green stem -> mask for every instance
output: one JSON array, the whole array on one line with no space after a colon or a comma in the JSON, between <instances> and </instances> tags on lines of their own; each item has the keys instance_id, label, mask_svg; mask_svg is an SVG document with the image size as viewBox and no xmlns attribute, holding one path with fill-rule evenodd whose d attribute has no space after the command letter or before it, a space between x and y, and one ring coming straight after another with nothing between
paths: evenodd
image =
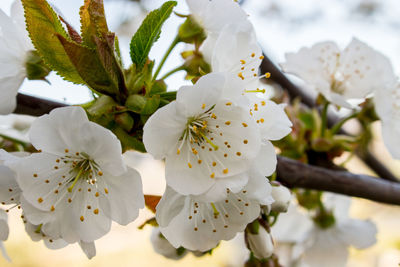
<instances>
[{"instance_id":1,"label":"green stem","mask_svg":"<svg viewBox=\"0 0 400 267\"><path fill-rule=\"evenodd\" d=\"M162 59L153 77L153 79L154 81L157 77L160 71L166 60L174 48L180 41L179 37L177 35L169 47Z\"/></svg>"},{"instance_id":2,"label":"green stem","mask_svg":"<svg viewBox=\"0 0 400 267\"><path fill-rule=\"evenodd\" d=\"M352 115L345 118L341 120L334 125L331 130L332 135L336 134L342 127L347 121L353 118L356 118L358 114L359 113L353 113Z\"/></svg>"},{"instance_id":3,"label":"green stem","mask_svg":"<svg viewBox=\"0 0 400 267\"><path fill-rule=\"evenodd\" d=\"M170 92L165 92L157 94L163 99L170 101L176 100L177 91L168 91Z\"/></svg>"},{"instance_id":4,"label":"green stem","mask_svg":"<svg viewBox=\"0 0 400 267\"><path fill-rule=\"evenodd\" d=\"M16 139L12 137L2 134L0 134L0 137L4 139L8 140L21 145L24 147L30 146L28 145L30 144L21 140Z\"/></svg>"},{"instance_id":5,"label":"green stem","mask_svg":"<svg viewBox=\"0 0 400 267\"><path fill-rule=\"evenodd\" d=\"M321 137L324 137L327 125L327 121L328 109L330 103L327 101L326 101L323 108L321 115L322 119L321 126Z\"/></svg>"},{"instance_id":6,"label":"green stem","mask_svg":"<svg viewBox=\"0 0 400 267\"><path fill-rule=\"evenodd\" d=\"M178 67L173 69L164 75L161 79L162 80L166 79L166 78L175 73L179 71L184 70L184 66L183 65Z\"/></svg>"}]
</instances>

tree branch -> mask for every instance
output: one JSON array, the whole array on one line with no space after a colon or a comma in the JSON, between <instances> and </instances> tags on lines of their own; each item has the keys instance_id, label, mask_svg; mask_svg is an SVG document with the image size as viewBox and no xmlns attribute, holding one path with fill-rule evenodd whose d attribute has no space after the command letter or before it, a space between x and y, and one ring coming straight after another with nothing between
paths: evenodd
<instances>
[{"instance_id":1,"label":"tree branch","mask_svg":"<svg viewBox=\"0 0 400 267\"><path fill-rule=\"evenodd\" d=\"M316 107L315 100L298 87L291 82L279 69L264 53L264 58L261 64L260 68L262 73L271 72L271 80L278 84L285 89L286 89L289 95L292 99L300 96L302 102L306 105L310 107ZM356 151L357 156L363 160L375 173L383 179L395 182L400 180L388 170L385 165L380 162L377 158L368 151L361 151ZM331 126L335 124L339 119L335 116L330 115L328 118L328 124ZM350 135L342 129L339 133Z\"/></svg>"},{"instance_id":2,"label":"tree branch","mask_svg":"<svg viewBox=\"0 0 400 267\"><path fill-rule=\"evenodd\" d=\"M278 156L277 175L277 180L290 188L295 187L318 190L333 192L350 196L359 197L383 203L389 204L400 205L400 183L392 182L366 175L359 175L344 171L332 170L302 163L298 161L280 156Z\"/></svg>"},{"instance_id":3,"label":"tree branch","mask_svg":"<svg viewBox=\"0 0 400 267\"><path fill-rule=\"evenodd\" d=\"M36 116L40 116L48 113L53 109L60 107L63 107L68 105L58 102L56 102L40 98L27 95L19 93L17 96L17 107L14 113L19 114L29 115Z\"/></svg>"}]
</instances>

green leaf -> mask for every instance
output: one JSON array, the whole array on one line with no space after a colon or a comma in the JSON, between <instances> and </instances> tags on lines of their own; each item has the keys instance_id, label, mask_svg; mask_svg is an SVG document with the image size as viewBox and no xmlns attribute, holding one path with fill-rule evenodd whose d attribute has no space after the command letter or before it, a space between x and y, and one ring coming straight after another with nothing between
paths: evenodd
<instances>
[{"instance_id":1,"label":"green leaf","mask_svg":"<svg viewBox=\"0 0 400 267\"><path fill-rule=\"evenodd\" d=\"M140 69L144 66L151 48L154 43L159 39L163 23L167 20L171 13L173 9L178 3L175 1L168 1L163 4L160 8L150 12L143 22L142 24L133 37L131 41L130 48L130 52L131 58L134 64Z\"/></svg>"},{"instance_id":2,"label":"green leaf","mask_svg":"<svg viewBox=\"0 0 400 267\"><path fill-rule=\"evenodd\" d=\"M83 84L84 82L77 71L74 65L70 60L62 45L57 37L57 35L61 36L68 41L71 40L62 25L57 15L47 2L44 0L21 0L25 11L26 24L31 40L39 54L47 65L65 79L78 84Z\"/></svg>"},{"instance_id":3,"label":"green leaf","mask_svg":"<svg viewBox=\"0 0 400 267\"><path fill-rule=\"evenodd\" d=\"M68 40L61 35L57 35L61 43L67 54L70 61L72 62L82 78L91 88L100 93L109 95L113 96L118 94L119 89L117 81L111 77L108 71L103 67L103 63L95 50Z\"/></svg>"},{"instance_id":4,"label":"green leaf","mask_svg":"<svg viewBox=\"0 0 400 267\"><path fill-rule=\"evenodd\" d=\"M84 44L91 47L95 48L96 44L93 38L95 36L102 38L109 32L105 15L104 8L103 0L85 0L84 5L80 8L81 28L81 33L83 40Z\"/></svg>"}]
</instances>

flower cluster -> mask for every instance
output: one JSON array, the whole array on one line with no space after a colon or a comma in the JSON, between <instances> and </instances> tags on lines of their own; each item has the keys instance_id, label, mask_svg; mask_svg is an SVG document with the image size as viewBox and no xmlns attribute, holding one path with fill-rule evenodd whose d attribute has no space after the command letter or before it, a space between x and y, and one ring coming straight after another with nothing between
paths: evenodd
<instances>
[{"instance_id":1,"label":"flower cluster","mask_svg":"<svg viewBox=\"0 0 400 267\"><path fill-rule=\"evenodd\" d=\"M229 240L260 216L260 207L270 205L274 202L271 186L267 178L276 170L276 155L271 140L279 140L291 131L291 123L285 113L283 107L266 98L256 96L263 91L257 88L259 79L258 70L262 57L254 32L243 10L234 1L188 1L194 17L205 29L207 36L202 48L212 66L212 72L203 76L192 86L183 86L178 90L176 100L160 109L151 116L144 127L143 140L147 151L157 159L165 159L167 188L157 208L156 218L163 236L176 248L182 247L191 250L204 252L213 248L222 240Z\"/></svg>"}]
</instances>

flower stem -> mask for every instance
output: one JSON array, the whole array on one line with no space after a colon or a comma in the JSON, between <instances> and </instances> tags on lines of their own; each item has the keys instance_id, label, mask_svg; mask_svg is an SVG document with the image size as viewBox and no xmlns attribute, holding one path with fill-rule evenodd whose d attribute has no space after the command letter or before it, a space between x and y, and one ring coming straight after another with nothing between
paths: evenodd
<instances>
[{"instance_id":1,"label":"flower stem","mask_svg":"<svg viewBox=\"0 0 400 267\"><path fill-rule=\"evenodd\" d=\"M160 63L157 68L155 73L153 77L153 79L154 81L157 77L160 71L166 60L174 48L180 41L179 37L177 35L175 38L164 55Z\"/></svg>"},{"instance_id":2,"label":"flower stem","mask_svg":"<svg viewBox=\"0 0 400 267\"><path fill-rule=\"evenodd\" d=\"M353 114L345 118L344 118L338 122L333 126L331 131L332 135L336 134L342 127L347 121L353 118L356 118L358 114L359 113L353 113Z\"/></svg>"},{"instance_id":3,"label":"flower stem","mask_svg":"<svg viewBox=\"0 0 400 267\"><path fill-rule=\"evenodd\" d=\"M321 125L321 137L324 137L327 125L327 121L328 109L330 103L327 101L326 101L323 108L321 115L322 120Z\"/></svg>"},{"instance_id":4,"label":"flower stem","mask_svg":"<svg viewBox=\"0 0 400 267\"><path fill-rule=\"evenodd\" d=\"M184 66L182 65L178 67L173 69L164 75L161 79L162 80L166 79L166 78L175 73L181 70L184 70Z\"/></svg>"}]
</instances>

